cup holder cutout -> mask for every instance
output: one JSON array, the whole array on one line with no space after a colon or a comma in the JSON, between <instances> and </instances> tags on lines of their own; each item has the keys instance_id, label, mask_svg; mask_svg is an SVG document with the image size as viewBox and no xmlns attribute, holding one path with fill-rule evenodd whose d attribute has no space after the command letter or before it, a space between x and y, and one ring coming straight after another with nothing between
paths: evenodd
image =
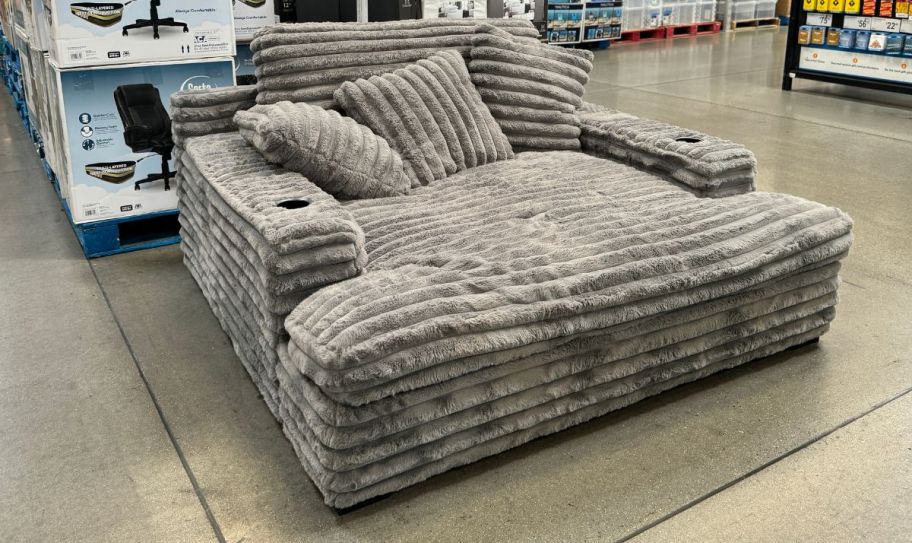
<instances>
[{"instance_id":1,"label":"cup holder cutout","mask_svg":"<svg viewBox=\"0 0 912 543\"><path fill-rule=\"evenodd\" d=\"M698 143L702 141L702 138L694 137L683 137L679 138L676 138L675 141L685 143Z\"/></svg>"},{"instance_id":2,"label":"cup holder cutout","mask_svg":"<svg viewBox=\"0 0 912 543\"><path fill-rule=\"evenodd\" d=\"M310 205L310 202L300 199L288 199L275 204L279 207L290 210L301 209L306 207Z\"/></svg>"}]
</instances>

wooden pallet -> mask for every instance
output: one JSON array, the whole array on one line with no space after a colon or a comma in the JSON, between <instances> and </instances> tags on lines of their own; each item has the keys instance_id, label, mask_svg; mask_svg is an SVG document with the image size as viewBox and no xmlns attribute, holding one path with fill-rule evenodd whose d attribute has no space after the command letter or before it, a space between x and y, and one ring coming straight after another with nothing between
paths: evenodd
<instances>
[{"instance_id":1,"label":"wooden pallet","mask_svg":"<svg viewBox=\"0 0 912 543\"><path fill-rule=\"evenodd\" d=\"M734 31L764 29L778 29L780 26L780 21L778 17L773 18L732 21L730 30Z\"/></svg>"},{"instance_id":2,"label":"wooden pallet","mask_svg":"<svg viewBox=\"0 0 912 543\"><path fill-rule=\"evenodd\" d=\"M672 38L692 36L717 33L721 32L721 23L717 21L690 24L686 25L666 26L666 38L670 39Z\"/></svg>"},{"instance_id":3,"label":"wooden pallet","mask_svg":"<svg viewBox=\"0 0 912 543\"><path fill-rule=\"evenodd\" d=\"M622 31L621 38L617 43L629 43L662 40L666 38L666 27L660 27L656 28Z\"/></svg>"}]
</instances>

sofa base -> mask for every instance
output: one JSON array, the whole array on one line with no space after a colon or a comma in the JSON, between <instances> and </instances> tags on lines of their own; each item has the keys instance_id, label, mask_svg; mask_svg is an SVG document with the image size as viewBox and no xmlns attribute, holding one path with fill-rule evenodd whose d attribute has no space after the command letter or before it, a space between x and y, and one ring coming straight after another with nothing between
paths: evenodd
<instances>
[{"instance_id":1,"label":"sofa base","mask_svg":"<svg viewBox=\"0 0 912 543\"><path fill-rule=\"evenodd\" d=\"M342 516L359 511L377 503L382 502L401 491L397 490L373 497L353 505L345 507L329 506L338 516ZM800 351L818 347L820 342L820 336L817 336L798 344L787 347L781 351L770 354L752 361L755 363L760 363L768 359L772 359L776 356L795 351ZM534 438L525 443L526 444L534 442L548 437L553 434L546 434ZM505 450L491 455L486 458L494 458L502 454L506 454L509 450ZM737 366L724 370L720 370L720 374L726 371L734 370ZM295 449L297 454L297 448L290 438L289 441Z\"/></svg>"}]
</instances>

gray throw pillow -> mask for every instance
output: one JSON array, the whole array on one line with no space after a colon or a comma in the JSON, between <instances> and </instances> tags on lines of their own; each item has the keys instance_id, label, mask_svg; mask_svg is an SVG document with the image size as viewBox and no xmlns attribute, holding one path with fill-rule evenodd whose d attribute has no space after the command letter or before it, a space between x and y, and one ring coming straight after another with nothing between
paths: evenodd
<instances>
[{"instance_id":1,"label":"gray throw pillow","mask_svg":"<svg viewBox=\"0 0 912 543\"><path fill-rule=\"evenodd\" d=\"M334 94L334 98L347 114L387 140L402 157L406 171L414 186L425 185L459 171L513 157L512 148L471 82L465 62L457 51L444 51L424 60L386 74L344 83Z\"/></svg>"},{"instance_id":2,"label":"gray throw pillow","mask_svg":"<svg viewBox=\"0 0 912 543\"><path fill-rule=\"evenodd\" d=\"M257 105L248 110L236 113L234 120L241 134L248 143L259 150L268 161L281 165L286 169L300 173L329 194L352 199L392 196L406 193L411 187L400 156L391 149L387 141L373 133L370 129L334 111L303 103L286 102L269 105Z\"/></svg>"},{"instance_id":3,"label":"gray throw pillow","mask_svg":"<svg viewBox=\"0 0 912 543\"><path fill-rule=\"evenodd\" d=\"M515 150L580 150L580 121L575 111L582 103L582 96L592 68L592 53L587 51L572 52L554 46L517 40L508 33L489 25L482 25L476 31L468 67L472 81Z\"/></svg>"}]
</instances>

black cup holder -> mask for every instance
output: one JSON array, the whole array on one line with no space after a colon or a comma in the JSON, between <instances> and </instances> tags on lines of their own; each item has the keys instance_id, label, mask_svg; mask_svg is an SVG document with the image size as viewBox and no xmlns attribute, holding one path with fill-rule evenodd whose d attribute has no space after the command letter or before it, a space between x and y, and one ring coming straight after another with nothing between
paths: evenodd
<instances>
[{"instance_id":1,"label":"black cup holder","mask_svg":"<svg viewBox=\"0 0 912 543\"><path fill-rule=\"evenodd\" d=\"M310 202L300 199L288 199L290 200L281 201L275 205L282 208L291 210L300 209L304 208L310 205Z\"/></svg>"},{"instance_id":2,"label":"black cup holder","mask_svg":"<svg viewBox=\"0 0 912 543\"><path fill-rule=\"evenodd\" d=\"M679 138L676 138L675 141L685 143L698 143L702 141L702 138L694 137L683 137Z\"/></svg>"}]
</instances>

